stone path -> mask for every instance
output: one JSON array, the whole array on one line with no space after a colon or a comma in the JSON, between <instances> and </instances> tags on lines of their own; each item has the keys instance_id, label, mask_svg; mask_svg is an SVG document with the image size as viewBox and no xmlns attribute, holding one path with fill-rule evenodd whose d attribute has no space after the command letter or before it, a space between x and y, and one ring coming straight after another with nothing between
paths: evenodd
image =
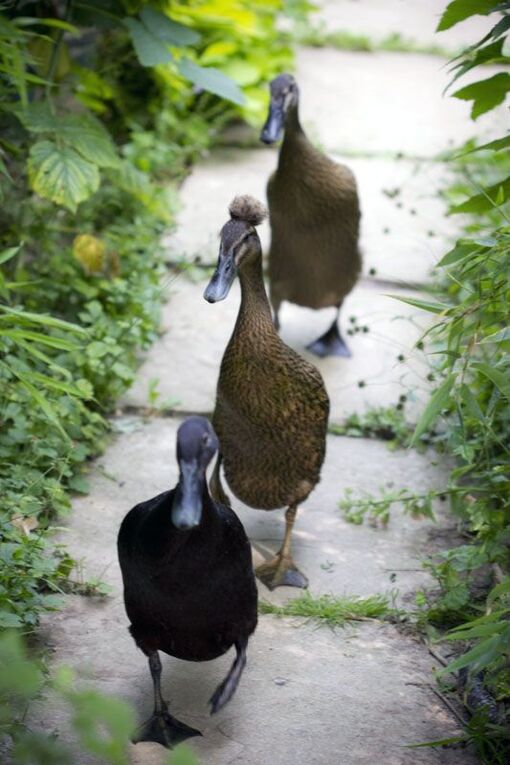
<instances>
[{"instance_id":1,"label":"stone path","mask_svg":"<svg viewBox=\"0 0 510 765\"><path fill-rule=\"evenodd\" d=\"M440 97L447 80L443 60L432 56L301 49L297 74L302 93L304 121L311 135L332 155L349 163L358 179L363 207L364 276L345 305L343 324L348 328L351 316L368 330L349 338L354 358L319 361L332 401L332 420L338 422L351 412L395 404L403 392L409 397L408 417L415 419L425 398L428 368L423 354L413 347L428 318L413 308L386 295L419 295L455 230L436 191L448 172L437 155L471 134L467 104ZM204 733L190 743L203 765L258 765L268 761L280 765L359 765L377 760L385 765L423 765L475 763L467 750L409 749L407 745L458 734L457 721L431 690L433 660L421 643L388 624L364 622L336 632L294 619L263 615L249 649L249 664L235 699L215 718L208 717L206 702L231 661L230 655L206 664L190 664L164 657L163 694L172 699L172 712ZM176 483L175 434L184 412L212 412L219 363L237 313L239 294L237 285L227 301L210 307L201 296L208 275L201 267L192 269L193 280L169 271L162 335L143 362L136 383L122 402L136 412L115 417L116 437L107 452L92 468L90 495L75 500L65 539L72 554L81 560L85 577L99 577L112 586L112 596L103 602L71 596L65 609L45 621L44 630L57 664L67 663L102 690L131 701L141 719L151 712L151 683L146 663L127 632L115 543L119 523L129 507ZM295 529L295 557L309 578L311 594L331 593L361 595L394 592L395 600L404 605L432 581L420 565L423 557L448 544L455 522L439 508L439 523L413 521L395 512L387 530L347 524L337 506L346 488L377 493L381 486L422 490L444 486L446 465L434 463L434 454L388 450L382 442L330 436L321 482L302 508ZM237 192L263 197L266 179L276 163L274 149L224 147L199 164L184 185L178 230L168 238L168 259L211 264L216 258L217 232L225 221L227 204ZM386 0L382 15L379 2L323 2L321 15L329 24L381 38L396 29L423 42L433 42L434 19L444 3ZM283 513L256 511L235 503L252 542L256 561L276 550L283 533ZM283 339L299 351L332 320L329 311L313 312L285 304L282 314ZM41 726L69 738L65 713L49 698L35 713ZM177 413L175 417L138 416L147 405L150 384ZM132 746L133 764L161 763L166 754L157 744ZM280 604L297 594L287 587L270 593L260 585L260 597ZM484 33L484 19L473 20L466 39L472 41L472 28ZM449 46L466 41L451 33ZM492 122L481 120L482 128L490 135Z\"/></svg>"}]
</instances>

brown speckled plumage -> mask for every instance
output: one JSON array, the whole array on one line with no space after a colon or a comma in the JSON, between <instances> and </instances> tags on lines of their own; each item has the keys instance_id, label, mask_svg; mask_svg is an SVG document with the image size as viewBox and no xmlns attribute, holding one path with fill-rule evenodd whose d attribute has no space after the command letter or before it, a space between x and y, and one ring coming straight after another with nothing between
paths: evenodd
<instances>
[{"instance_id":1,"label":"brown speckled plumage","mask_svg":"<svg viewBox=\"0 0 510 765\"><path fill-rule=\"evenodd\" d=\"M290 107L285 120L285 135L280 151L278 167L269 180L267 190L271 232L271 242L269 254L269 272L271 301L276 311L283 300L316 309L331 306L338 306L355 285L361 268L361 259L358 245L360 210L355 177L346 166L335 162L313 147L300 126L296 107Z\"/></svg>"},{"instance_id":2,"label":"brown speckled plumage","mask_svg":"<svg viewBox=\"0 0 510 765\"><path fill-rule=\"evenodd\" d=\"M219 439L225 474L229 486L238 498L252 507L269 510L284 506L292 508L292 523L296 506L304 501L319 480L325 449L329 401L321 375L316 368L283 343L274 327L262 273L262 254L259 237L252 228L249 237L249 251L243 255L238 265L242 296L239 312L233 333L224 354L219 375L213 424ZM224 497L217 473L211 487L213 495ZM290 566L290 523L287 534L289 546L282 555Z\"/></svg>"},{"instance_id":3,"label":"brown speckled plumage","mask_svg":"<svg viewBox=\"0 0 510 765\"><path fill-rule=\"evenodd\" d=\"M225 473L229 485L237 497L250 506L268 510L302 502L318 482L325 449L325 440L329 403L322 378L317 369L282 342L274 328L262 278L260 257L257 262L240 271L242 295L240 310L233 334L227 347L221 365L213 423L220 441Z\"/></svg>"}]
</instances>

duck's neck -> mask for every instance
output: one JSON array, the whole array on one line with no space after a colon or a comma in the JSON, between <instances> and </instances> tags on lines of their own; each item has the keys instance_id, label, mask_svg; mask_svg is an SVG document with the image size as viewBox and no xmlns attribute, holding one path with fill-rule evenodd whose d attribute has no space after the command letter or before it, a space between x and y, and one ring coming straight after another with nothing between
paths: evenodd
<instances>
[{"instance_id":1,"label":"duck's neck","mask_svg":"<svg viewBox=\"0 0 510 765\"><path fill-rule=\"evenodd\" d=\"M260 254L255 260L244 265L239 272L239 276L241 287L241 303L238 316L237 324L238 328L247 325L274 330L270 306L263 279L262 264L262 255Z\"/></svg>"},{"instance_id":2,"label":"duck's neck","mask_svg":"<svg viewBox=\"0 0 510 765\"><path fill-rule=\"evenodd\" d=\"M279 158L279 163L280 167L289 163L294 159L297 153L308 145L308 140L300 122L299 116L298 105L290 107L286 115L285 122L285 128L284 137L280 151Z\"/></svg>"}]
</instances>

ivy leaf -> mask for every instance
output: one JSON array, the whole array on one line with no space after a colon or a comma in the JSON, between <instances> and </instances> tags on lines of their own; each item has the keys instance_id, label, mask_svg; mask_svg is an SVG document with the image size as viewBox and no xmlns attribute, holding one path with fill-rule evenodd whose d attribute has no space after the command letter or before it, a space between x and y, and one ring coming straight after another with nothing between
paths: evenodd
<instances>
[{"instance_id":1,"label":"ivy leaf","mask_svg":"<svg viewBox=\"0 0 510 765\"><path fill-rule=\"evenodd\" d=\"M78 204L93 194L99 188L99 174L97 166L87 161L71 147L67 146L60 147L50 141L40 141L31 146L28 164L29 177L32 188L42 197L64 206L75 212Z\"/></svg>"},{"instance_id":2,"label":"ivy leaf","mask_svg":"<svg viewBox=\"0 0 510 765\"><path fill-rule=\"evenodd\" d=\"M504 101L507 93L510 89L510 74L506 72L501 72L485 80L481 80L464 87L452 94L456 98L464 100L472 100L473 104L471 112L472 119L476 120L480 115L489 111Z\"/></svg>"},{"instance_id":3,"label":"ivy leaf","mask_svg":"<svg viewBox=\"0 0 510 765\"><path fill-rule=\"evenodd\" d=\"M223 98L239 105L244 105L245 101L245 97L236 83L217 69L201 67L186 59L181 59L178 65L182 74L200 88L217 95Z\"/></svg>"},{"instance_id":4,"label":"ivy leaf","mask_svg":"<svg viewBox=\"0 0 510 765\"><path fill-rule=\"evenodd\" d=\"M136 54L141 65L147 67L152 67L168 63L174 59L168 49L167 43L153 34L140 22L133 18L126 18L123 23L129 31Z\"/></svg>"},{"instance_id":5,"label":"ivy leaf","mask_svg":"<svg viewBox=\"0 0 510 765\"><path fill-rule=\"evenodd\" d=\"M150 6L145 6L140 13L140 18L150 33L157 38L175 46L181 46L192 45L196 43L200 40L200 35L194 31L183 25L172 20L162 12L158 11Z\"/></svg>"},{"instance_id":6,"label":"ivy leaf","mask_svg":"<svg viewBox=\"0 0 510 765\"><path fill-rule=\"evenodd\" d=\"M461 21L473 15L488 15L498 4L500 0L453 0L447 7L441 18L436 31L443 31L450 28Z\"/></svg>"},{"instance_id":7,"label":"ivy leaf","mask_svg":"<svg viewBox=\"0 0 510 765\"><path fill-rule=\"evenodd\" d=\"M431 397L417 424L411 440L411 446L415 445L422 434L435 422L441 411L447 407L449 401L450 395L455 379L454 375L450 374L444 381Z\"/></svg>"}]
</instances>

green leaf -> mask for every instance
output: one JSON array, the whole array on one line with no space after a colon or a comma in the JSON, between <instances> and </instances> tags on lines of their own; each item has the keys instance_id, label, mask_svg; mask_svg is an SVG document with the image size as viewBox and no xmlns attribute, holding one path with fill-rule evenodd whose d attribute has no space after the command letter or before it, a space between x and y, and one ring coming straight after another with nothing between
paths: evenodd
<instances>
[{"instance_id":1,"label":"green leaf","mask_svg":"<svg viewBox=\"0 0 510 765\"><path fill-rule=\"evenodd\" d=\"M78 493L86 495L90 493L90 483L82 476L78 475L73 477L69 481L69 487L74 491Z\"/></svg>"},{"instance_id":2,"label":"green leaf","mask_svg":"<svg viewBox=\"0 0 510 765\"><path fill-rule=\"evenodd\" d=\"M484 363L477 363L472 366L492 382L510 402L510 377L499 370Z\"/></svg>"},{"instance_id":3,"label":"green leaf","mask_svg":"<svg viewBox=\"0 0 510 765\"><path fill-rule=\"evenodd\" d=\"M496 600L510 592L510 577L507 577L492 589L488 596L487 600L487 604L490 608Z\"/></svg>"},{"instance_id":4,"label":"green leaf","mask_svg":"<svg viewBox=\"0 0 510 765\"><path fill-rule=\"evenodd\" d=\"M133 18L126 18L123 23L128 28L137 57L141 65L147 67L152 67L163 64L169 63L173 58L169 50L166 42L153 35L142 23Z\"/></svg>"},{"instance_id":5,"label":"green leaf","mask_svg":"<svg viewBox=\"0 0 510 765\"><path fill-rule=\"evenodd\" d=\"M178 67L182 75L193 82L197 86L207 91L215 94L223 98L239 105L245 105L245 98L242 92L235 82L215 68L201 67L186 59L181 59L178 63Z\"/></svg>"},{"instance_id":6,"label":"green leaf","mask_svg":"<svg viewBox=\"0 0 510 765\"><path fill-rule=\"evenodd\" d=\"M57 414L48 400L42 393L33 386L27 377L13 370L22 385L36 404L38 404L40 408L47 418L56 428L61 434L66 441L70 441L69 437L61 425Z\"/></svg>"},{"instance_id":7,"label":"green leaf","mask_svg":"<svg viewBox=\"0 0 510 765\"><path fill-rule=\"evenodd\" d=\"M19 251L22 246L22 243L15 247L8 248L0 252L0 264L2 264L13 258Z\"/></svg>"},{"instance_id":8,"label":"green leaf","mask_svg":"<svg viewBox=\"0 0 510 765\"><path fill-rule=\"evenodd\" d=\"M487 639L480 641L475 647L465 653L442 670L438 674L450 673L455 672L462 668L472 666L472 668L478 671L485 667L502 653L503 646L501 646L501 640L499 635L495 635Z\"/></svg>"},{"instance_id":9,"label":"green leaf","mask_svg":"<svg viewBox=\"0 0 510 765\"><path fill-rule=\"evenodd\" d=\"M77 334L88 335L88 330L82 326L44 314L35 313L13 308L0 304L0 311L4 312L4 316L0 316L0 319L6 319L14 317L25 322L39 324L47 327L51 327L69 331Z\"/></svg>"},{"instance_id":10,"label":"green leaf","mask_svg":"<svg viewBox=\"0 0 510 765\"><path fill-rule=\"evenodd\" d=\"M198 760L190 748L185 745L179 744L168 757L167 765L199 765Z\"/></svg>"},{"instance_id":11,"label":"green leaf","mask_svg":"<svg viewBox=\"0 0 510 765\"><path fill-rule=\"evenodd\" d=\"M475 148L458 155L460 157L464 157L477 151L483 151L487 150L494 151L501 151L501 149L507 149L510 145L510 135L507 135L502 138L497 138L493 141L489 141L489 143L484 143L480 146L475 146Z\"/></svg>"},{"instance_id":12,"label":"green leaf","mask_svg":"<svg viewBox=\"0 0 510 765\"><path fill-rule=\"evenodd\" d=\"M441 18L436 31L443 31L451 27L469 17L475 15L488 15L499 2L499 0L452 0L448 5Z\"/></svg>"},{"instance_id":13,"label":"green leaf","mask_svg":"<svg viewBox=\"0 0 510 765\"><path fill-rule=\"evenodd\" d=\"M8 336L15 340L19 339L38 343L57 349L68 351L72 351L76 350L80 347L77 343L61 338L28 330L22 329L6 330L2 329L0 332L3 336Z\"/></svg>"},{"instance_id":14,"label":"green leaf","mask_svg":"<svg viewBox=\"0 0 510 765\"><path fill-rule=\"evenodd\" d=\"M471 112L472 119L475 120L482 114L492 109L496 106L504 101L507 93L510 89L510 74L506 72L501 72L485 80L481 80L464 87L452 94L456 98L464 100L472 100L473 104Z\"/></svg>"},{"instance_id":15,"label":"green leaf","mask_svg":"<svg viewBox=\"0 0 510 765\"><path fill-rule=\"evenodd\" d=\"M467 385L464 382L460 387L460 397L466 408L473 418L479 422L483 423L485 419L484 415L475 396Z\"/></svg>"},{"instance_id":16,"label":"green leaf","mask_svg":"<svg viewBox=\"0 0 510 765\"><path fill-rule=\"evenodd\" d=\"M5 629L13 628L17 628L23 626L23 623L19 616L14 613L3 610L0 613L0 628Z\"/></svg>"},{"instance_id":17,"label":"green leaf","mask_svg":"<svg viewBox=\"0 0 510 765\"><path fill-rule=\"evenodd\" d=\"M451 392L455 379L454 375L450 374L433 394L430 399L417 424L411 440L411 446L414 446L423 433L429 429L431 425L435 422L441 411L446 408L449 402Z\"/></svg>"},{"instance_id":18,"label":"green leaf","mask_svg":"<svg viewBox=\"0 0 510 765\"><path fill-rule=\"evenodd\" d=\"M28 165L29 176L32 188L42 197L64 206L75 212L78 204L92 195L99 188L99 173L96 165L87 161L71 147L67 146L60 147L50 141L41 141L36 143L31 147Z\"/></svg>"},{"instance_id":19,"label":"green leaf","mask_svg":"<svg viewBox=\"0 0 510 765\"><path fill-rule=\"evenodd\" d=\"M503 53L503 48L504 40L501 39L477 49L474 55L467 56L464 58L452 68L452 71L457 70L448 88L458 79L471 69L475 67L494 62L506 62L506 58Z\"/></svg>"},{"instance_id":20,"label":"green leaf","mask_svg":"<svg viewBox=\"0 0 510 765\"><path fill-rule=\"evenodd\" d=\"M64 118L61 122L58 134L62 136L68 144L90 162L101 167L116 167L119 163L119 158L113 143L108 132L101 122L89 113L78 115L72 115Z\"/></svg>"},{"instance_id":21,"label":"green leaf","mask_svg":"<svg viewBox=\"0 0 510 765\"><path fill-rule=\"evenodd\" d=\"M480 341L482 343L489 343L510 341L510 326L508 326L492 334L487 336Z\"/></svg>"},{"instance_id":22,"label":"green leaf","mask_svg":"<svg viewBox=\"0 0 510 765\"><path fill-rule=\"evenodd\" d=\"M399 295L385 295L387 296L423 310L429 312L436 314L440 314L450 309L450 306L440 303L435 303L414 298L398 296Z\"/></svg>"},{"instance_id":23,"label":"green leaf","mask_svg":"<svg viewBox=\"0 0 510 765\"><path fill-rule=\"evenodd\" d=\"M443 267L457 262L469 256L482 251L482 248L477 243L472 240L459 240L453 249L451 250L439 261L438 266Z\"/></svg>"},{"instance_id":24,"label":"green leaf","mask_svg":"<svg viewBox=\"0 0 510 765\"><path fill-rule=\"evenodd\" d=\"M451 208L449 212L452 214L463 213L480 213L489 211L503 203L510 198L510 176L488 187L481 192L468 199L464 202Z\"/></svg>"},{"instance_id":25,"label":"green leaf","mask_svg":"<svg viewBox=\"0 0 510 765\"><path fill-rule=\"evenodd\" d=\"M176 46L184 46L196 44L200 39L200 35L194 31L183 25L172 20L166 15L150 6L145 6L140 12L140 17L149 32L157 38L169 44Z\"/></svg>"}]
</instances>

